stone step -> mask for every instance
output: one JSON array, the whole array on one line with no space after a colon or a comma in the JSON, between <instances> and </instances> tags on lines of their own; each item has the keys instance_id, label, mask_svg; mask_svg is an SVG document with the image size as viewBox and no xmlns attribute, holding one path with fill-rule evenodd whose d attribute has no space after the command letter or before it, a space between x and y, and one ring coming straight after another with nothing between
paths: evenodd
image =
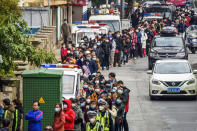
<instances>
[{"instance_id":1,"label":"stone step","mask_svg":"<svg viewBox=\"0 0 197 131\"><path fill-rule=\"evenodd\" d=\"M19 65L28 65L28 61L23 62L25 61L23 61L17 60L13 62L16 63Z\"/></svg>"},{"instance_id":2,"label":"stone step","mask_svg":"<svg viewBox=\"0 0 197 131\"><path fill-rule=\"evenodd\" d=\"M16 75L20 75L24 72L22 71L14 71L12 72Z\"/></svg>"}]
</instances>

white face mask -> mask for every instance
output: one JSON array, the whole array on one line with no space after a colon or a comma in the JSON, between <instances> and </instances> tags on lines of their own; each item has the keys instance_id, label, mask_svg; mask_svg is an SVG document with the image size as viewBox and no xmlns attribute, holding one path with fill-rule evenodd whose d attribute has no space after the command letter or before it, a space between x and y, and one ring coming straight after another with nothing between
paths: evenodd
<instances>
[{"instance_id":1,"label":"white face mask","mask_svg":"<svg viewBox=\"0 0 197 131\"><path fill-rule=\"evenodd\" d=\"M86 99L86 101L88 104L92 101L90 99Z\"/></svg>"},{"instance_id":2,"label":"white face mask","mask_svg":"<svg viewBox=\"0 0 197 131\"><path fill-rule=\"evenodd\" d=\"M90 123L94 124L93 123L95 122L95 118L91 118L89 119Z\"/></svg>"},{"instance_id":3,"label":"white face mask","mask_svg":"<svg viewBox=\"0 0 197 131\"><path fill-rule=\"evenodd\" d=\"M100 92L100 89L95 89L95 90L97 93Z\"/></svg>"},{"instance_id":4,"label":"white face mask","mask_svg":"<svg viewBox=\"0 0 197 131\"><path fill-rule=\"evenodd\" d=\"M63 107L65 110L67 108L67 104L64 104Z\"/></svg>"},{"instance_id":5,"label":"white face mask","mask_svg":"<svg viewBox=\"0 0 197 131\"><path fill-rule=\"evenodd\" d=\"M103 106L99 106L99 110L101 111L105 108Z\"/></svg>"},{"instance_id":6,"label":"white face mask","mask_svg":"<svg viewBox=\"0 0 197 131\"><path fill-rule=\"evenodd\" d=\"M72 107L75 107L76 105L77 104L72 104Z\"/></svg>"},{"instance_id":7,"label":"white face mask","mask_svg":"<svg viewBox=\"0 0 197 131\"><path fill-rule=\"evenodd\" d=\"M60 112L60 108L55 108L55 112Z\"/></svg>"}]
</instances>

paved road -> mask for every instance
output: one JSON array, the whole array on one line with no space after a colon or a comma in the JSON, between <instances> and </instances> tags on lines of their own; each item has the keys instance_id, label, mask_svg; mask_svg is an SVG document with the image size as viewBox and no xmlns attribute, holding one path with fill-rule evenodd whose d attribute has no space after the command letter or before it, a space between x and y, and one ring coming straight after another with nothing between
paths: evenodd
<instances>
[{"instance_id":1,"label":"paved road","mask_svg":"<svg viewBox=\"0 0 197 131\"><path fill-rule=\"evenodd\" d=\"M167 99L163 99L155 101L150 101L148 94L148 77L150 77L146 74L147 68L147 58L137 59L136 63L131 62L124 66L120 68L117 67L103 72L106 77L109 72L115 72L117 75L117 79L120 79L124 81L126 86L131 90L130 104L130 108L128 116L128 120L130 131L197 131L197 101L186 100L178 98L178 99L173 98ZM197 63L197 55L189 55L189 60L193 63Z\"/></svg>"}]
</instances>

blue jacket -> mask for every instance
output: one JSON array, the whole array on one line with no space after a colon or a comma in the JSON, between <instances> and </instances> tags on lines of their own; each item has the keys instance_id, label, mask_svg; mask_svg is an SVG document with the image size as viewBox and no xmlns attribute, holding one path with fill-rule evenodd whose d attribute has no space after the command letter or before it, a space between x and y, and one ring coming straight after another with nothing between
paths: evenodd
<instances>
[{"instance_id":1,"label":"blue jacket","mask_svg":"<svg viewBox=\"0 0 197 131\"><path fill-rule=\"evenodd\" d=\"M97 65L94 60L91 60L88 65L88 67L90 71L91 75L92 74L97 72Z\"/></svg>"},{"instance_id":2,"label":"blue jacket","mask_svg":"<svg viewBox=\"0 0 197 131\"><path fill-rule=\"evenodd\" d=\"M30 111L25 115L25 119L28 120L28 131L41 131L41 120L43 117L43 112L39 110L34 111L32 110Z\"/></svg>"}]
</instances>

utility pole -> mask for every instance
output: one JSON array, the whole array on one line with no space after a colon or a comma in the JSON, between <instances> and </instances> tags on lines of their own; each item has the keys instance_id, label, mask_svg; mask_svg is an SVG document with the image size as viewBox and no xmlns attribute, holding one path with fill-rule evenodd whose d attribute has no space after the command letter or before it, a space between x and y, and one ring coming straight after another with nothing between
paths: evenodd
<instances>
[{"instance_id":1,"label":"utility pole","mask_svg":"<svg viewBox=\"0 0 197 131\"><path fill-rule=\"evenodd\" d=\"M121 28L122 26L122 20L124 19L125 13L124 8L125 4L125 0L121 0L121 1L120 5L121 3L120 8L120 14L121 24Z\"/></svg>"},{"instance_id":2,"label":"utility pole","mask_svg":"<svg viewBox=\"0 0 197 131\"><path fill-rule=\"evenodd\" d=\"M48 0L48 21L49 27L51 24L51 19L50 6L50 0Z\"/></svg>"}]
</instances>

